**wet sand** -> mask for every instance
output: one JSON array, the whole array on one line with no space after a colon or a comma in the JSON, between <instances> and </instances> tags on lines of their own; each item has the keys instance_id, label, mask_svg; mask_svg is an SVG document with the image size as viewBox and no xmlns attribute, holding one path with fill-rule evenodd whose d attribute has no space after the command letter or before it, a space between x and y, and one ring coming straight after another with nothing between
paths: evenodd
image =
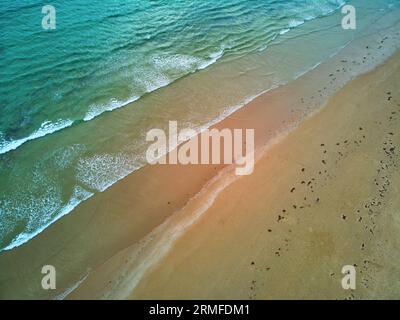
<instances>
[{"instance_id":1,"label":"wet sand","mask_svg":"<svg viewBox=\"0 0 400 320\"><path fill-rule=\"evenodd\" d=\"M400 298L400 212L399 137L400 117L400 54L398 53L377 69L352 81L331 98L326 106L261 155L252 176L236 178L228 168L187 205L142 242L124 250L94 271L83 284L68 298L197 299L367 299ZM346 291L341 287L342 269L346 264L355 266L357 273L357 290Z\"/></svg>"}]
</instances>

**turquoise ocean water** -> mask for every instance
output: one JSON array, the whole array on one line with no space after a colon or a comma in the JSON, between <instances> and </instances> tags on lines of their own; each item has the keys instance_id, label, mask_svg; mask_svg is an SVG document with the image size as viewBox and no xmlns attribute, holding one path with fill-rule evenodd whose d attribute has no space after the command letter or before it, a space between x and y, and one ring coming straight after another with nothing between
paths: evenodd
<instances>
[{"instance_id":1,"label":"turquoise ocean water","mask_svg":"<svg viewBox=\"0 0 400 320\"><path fill-rule=\"evenodd\" d=\"M0 250L9 250L26 242L88 198L104 190L144 165L145 133L149 128L165 126L167 120L177 120L183 125L199 129L222 118L259 93L287 82L321 62L368 29L370 23L399 8L400 0L354 1L330 0L162 0L158 1L58 0L50 2L56 9L56 30L49 31L42 28L42 7L48 3L35 0L0 0ZM356 32L339 33L341 18L340 8L347 2L359 9L359 27ZM311 43L302 41L311 34L314 38Z\"/></svg>"}]
</instances>

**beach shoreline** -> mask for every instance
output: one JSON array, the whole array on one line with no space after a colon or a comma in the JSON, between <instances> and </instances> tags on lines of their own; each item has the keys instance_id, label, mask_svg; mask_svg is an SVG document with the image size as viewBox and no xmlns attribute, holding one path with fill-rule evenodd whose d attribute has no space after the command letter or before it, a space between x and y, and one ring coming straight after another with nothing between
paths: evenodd
<instances>
[{"instance_id":1,"label":"beach shoreline","mask_svg":"<svg viewBox=\"0 0 400 320\"><path fill-rule=\"evenodd\" d=\"M398 154L399 136L395 130L399 125L400 103L398 85L400 78L400 53L398 52L375 70L352 81L330 99L326 107L305 121L280 142L272 146L257 162L254 175L230 180L218 193L211 184L206 187L206 192L179 211L165 228L150 236L145 245L128 247L101 266L74 292L67 298L150 299L398 299L400 286L397 276L400 271L398 264L400 257L396 250L400 240L398 233L400 222L397 210L399 203L397 195L400 179L396 169L400 163ZM347 291L341 287L342 269L346 265L353 265L358 272L357 290ZM211 196L217 193L200 218L191 223L184 222ZM177 230L183 225L186 231L178 235ZM167 244L166 250L162 250L162 244Z\"/></svg>"},{"instance_id":2,"label":"beach shoreline","mask_svg":"<svg viewBox=\"0 0 400 320\"><path fill-rule=\"evenodd\" d=\"M216 187L218 197L233 180L226 183L219 174L224 170L230 170L222 165L191 166L173 165L161 166L144 167L121 181L105 192L96 196L77 207L71 215L66 216L23 246L1 254L0 263L4 271L0 279L6 289L1 295L9 297L29 298L33 296L44 298L55 298L61 295L76 282L80 285L66 298L121 297L155 297L150 286L139 294L133 294L131 288L121 290L110 290L109 281L110 271L120 270L127 253L134 262L134 267L141 259L131 258L146 245L148 236L152 241L151 233L162 227L167 219L169 225L174 225L174 217L196 207L196 203L204 203L200 190ZM337 68L336 63L341 63L339 56L334 62L325 63L294 81L260 96L245 106L212 127L218 128L256 129L256 145L260 150L266 143L270 147L282 139L294 129L313 113L318 112L326 99L331 99L349 79L338 75L333 78L327 70ZM43 291L40 287L41 269L44 261L56 267L60 274L60 290L56 293ZM317 88L315 83L331 85L324 93L322 88ZM397 52L389 61L398 60ZM174 296L165 291L165 296L162 298ZM213 201L209 208L205 208L204 213L214 206ZM129 268L123 274L129 276ZM141 286L138 280L137 284L140 291ZM165 255L169 258L169 250Z\"/></svg>"}]
</instances>

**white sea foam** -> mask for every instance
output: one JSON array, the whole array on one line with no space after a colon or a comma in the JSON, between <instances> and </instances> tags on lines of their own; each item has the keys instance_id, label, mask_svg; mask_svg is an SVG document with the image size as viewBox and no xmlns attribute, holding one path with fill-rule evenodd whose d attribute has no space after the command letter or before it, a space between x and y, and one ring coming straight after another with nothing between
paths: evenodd
<instances>
[{"instance_id":1,"label":"white sea foam","mask_svg":"<svg viewBox=\"0 0 400 320\"><path fill-rule=\"evenodd\" d=\"M59 212L51 219L38 228L33 231L20 233L17 237L13 239L9 245L4 248L0 249L0 252L10 250L23 244L27 242L42 232L52 224L64 216L69 213L75 208L82 202L90 198L94 194L77 185L74 189L73 194L71 198L67 204L61 208L57 210L48 210L52 212L57 211ZM55 202L53 205L57 205Z\"/></svg>"},{"instance_id":2,"label":"white sea foam","mask_svg":"<svg viewBox=\"0 0 400 320\"><path fill-rule=\"evenodd\" d=\"M143 93L150 93L169 85L182 76L204 69L218 61L224 55L224 46L219 51L209 55L209 59L205 60L192 56L179 54L167 56L158 56L151 58L151 62L150 67L135 71L135 78L134 82L137 87L142 88ZM136 95L125 101L112 98L108 103L102 104L97 104L90 106L88 111L84 117L84 121L89 121L97 117L105 112L109 112L123 107L140 99L143 94L141 95ZM169 78L166 74L174 74L178 73L179 75L173 78Z\"/></svg>"},{"instance_id":3,"label":"white sea foam","mask_svg":"<svg viewBox=\"0 0 400 320\"><path fill-rule=\"evenodd\" d=\"M301 25L305 23L305 21L303 20L299 20L293 19L291 20L290 20L288 25L290 29L291 28L294 28Z\"/></svg>"},{"instance_id":4,"label":"white sea foam","mask_svg":"<svg viewBox=\"0 0 400 320\"><path fill-rule=\"evenodd\" d=\"M198 70L202 70L215 63L221 58L222 58L225 52L225 48L223 45L220 50L216 52L209 55L209 59L203 62L199 65Z\"/></svg>"},{"instance_id":5,"label":"white sea foam","mask_svg":"<svg viewBox=\"0 0 400 320\"><path fill-rule=\"evenodd\" d=\"M54 122L48 121L42 123L41 127L30 135L26 137L21 139L8 141L4 137L0 141L0 155L16 149L25 143L29 141L37 139L69 127L73 124L73 120L59 120Z\"/></svg>"},{"instance_id":6,"label":"white sea foam","mask_svg":"<svg viewBox=\"0 0 400 320\"><path fill-rule=\"evenodd\" d=\"M176 54L178 55L166 56L157 56L152 59L154 66L159 70L164 71L177 69L181 71L185 72L196 69L198 65L203 61L196 57L186 55Z\"/></svg>"},{"instance_id":7,"label":"white sea foam","mask_svg":"<svg viewBox=\"0 0 400 320\"><path fill-rule=\"evenodd\" d=\"M97 155L80 159L76 169L76 177L81 183L94 190L102 192L110 187L118 181L122 179L134 171L142 167L145 164L141 164L139 159L126 154L120 153L121 154L113 155L107 154Z\"/></svg>"},{"instance_id":8,"label":"white sea foam","mask_svg":"<svg viewBox=\"0 0 400 320\"><path fill-rule=\"evenodd\" d=\"M167 86L173 82L174 81L170 79L165 75L159 72L150 72L150 71L146 73L146 77L142 77L142 78L137 80L137 81L144 89L145 93L150 93Z\"/></svg>"},{"instance_id":9,"label":"white sea foam","mask_svg":"<svg viewBox=\"0 0 400 320\"><path fill-rule=\"evenodd\" d=\"M281 35L285 34L290 31L290 28L286 28L288 29L284 29L279 32L280 36Z\"/></svg>"},{"instance_id":10,"label":"white sea foam","mask_svg":"<svg viewBox=\"0 0 400 320\"><path fill-rule=\"evenodd\" d=\"M108 103L99 105L94 105L90 106L88 111L84 117L83 121L89 121L104 113L105 112L109 112L123 107L139 99L141 97L135 96L134 96L129 99L124 101L122 101L115 99L111 99Z\"/></svg>"}]
</instances>

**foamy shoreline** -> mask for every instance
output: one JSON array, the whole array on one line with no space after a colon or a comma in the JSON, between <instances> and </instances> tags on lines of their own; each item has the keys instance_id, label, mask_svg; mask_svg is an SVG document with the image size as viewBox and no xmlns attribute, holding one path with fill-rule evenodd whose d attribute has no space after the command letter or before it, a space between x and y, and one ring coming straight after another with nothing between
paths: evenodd
<instances>
[{"instance_id":1,"label":"foamy shoreline","mask_svg":"<svg viewBox=\"0 0 400 320\"><path fill-rule=\"evenodd\" d=\"M40 233L50 225L72 211L80 203L88 199L86 196L82 201L76 198L71 198L69 202L59 209L57 215L37 230L29 232L24 232L17 237L2 250L9 250L24 244ZM383 62L386 57L381 57L374 61L370 60L366 64L364 60L359 66L353 66L353 70L346 76L341 79L336 79L336 82L329 93L327 92L322 95L317 94L312 102L314 108L321 104L328 95L332 94L336 91L348 81L354 77L370 70L380 63L379 60L380 58ZM359 54L363 54L360 48L365 39L361 38L351 43L348 43L342 47L338 48L334 55L333 53L328 60L320 62L297 75L295 79L299 78L316 68L320 65L329 61L345 57L360 51ZM236 105L228 107L217 117L204 125L195 129L199 132L220 122L262 95L277 88L279 86L275 86L256 95L248 97ZM120 177L114 181L109 183L105 186L103 186L97 191L103 192L119 181L126 178L128 174L132 174L132 170L122 173ZM383 50L385 55L388 56L394 52L396 45L391 47L386 45ZM142 168L142 165L135 165L133 172ZM367 36L367 39L372 40L375 34ZM93 190L89 189L84 192L92 194ZM76 203L72 206L69 204L73 202ZM286 85L286 83L282 83L280 86ZM396 27L392 27L389 29L396 29Z\"/></svg>"},{"instance_id":2,"label":"foamy shoreline","mask_svg":"<svg viewBox=\"0 0 400 320\"><path fill-rule=\"evenodd\" d=\"M180 210L202 189L206 181L212 180L215 175L214 167L201 168L163 167L146 167L129 176L102 194L97 195L76 208L73 215L66 216L40 234L25 245L0 255L0 262L5 261L19 269L25 259L34 259L34 269L41 267L38 263L57 253L53 258L56 265L58 259L63 260L63 255L75 257L83 244L86 256L77 260L73 258L65 268L66 272L62 275L61 286L70 287L72 283L81 278L74 276L83 270L97 266L124 249L139 241L163 222L165 218ZM235 126L245 127L255 125L260 134L257 141L259 148L290 124L294 124L314 111L329 97L354 76L350 74L342 77L336 76L336 82L329 78L330 69L336 70L335 63L339 63L342 59L339 55L324 63L295 81L258 97L243 108L240 108L215 124L216 127ZM176 190L168 190L169 180L179 174L193 174L178 181ZM322 84L321 80L332 86L320 97L315 89L315 82ZM145 191L139 189L143 184L144 190L161 193L158 199L141 199ZM35 278L28 277L21 280L20 286L35 286ZM160 189L160 184L151 185L151 182L144 182L152 177L161 177L161 186L166 187ZM97 234L104 234L105 251L99 247ZM137 225L133 227L137 233L132 237L132 230L127 226L120 228L128 222ZM54 238L59 233L59 240L49 245L44 245L49 238ZM70 233L79 235L76 239L70 240ZM262 110L266 104L271 104L266 110ZM122 233L115 238L119 228ZM18 295L18 284L14 290ZM141 217L136 214L148 215ZM308 104L306 108L301 104ZM302 102L299 97L305 98ZM219 166L217 172L223 167ZM265 128L270 128L267 133ZM90 275L86 281L90 281ZM266 121L267 117L272 117ZM110 230L106 230L107 225Z\"/></svg>"}]
</instances>

